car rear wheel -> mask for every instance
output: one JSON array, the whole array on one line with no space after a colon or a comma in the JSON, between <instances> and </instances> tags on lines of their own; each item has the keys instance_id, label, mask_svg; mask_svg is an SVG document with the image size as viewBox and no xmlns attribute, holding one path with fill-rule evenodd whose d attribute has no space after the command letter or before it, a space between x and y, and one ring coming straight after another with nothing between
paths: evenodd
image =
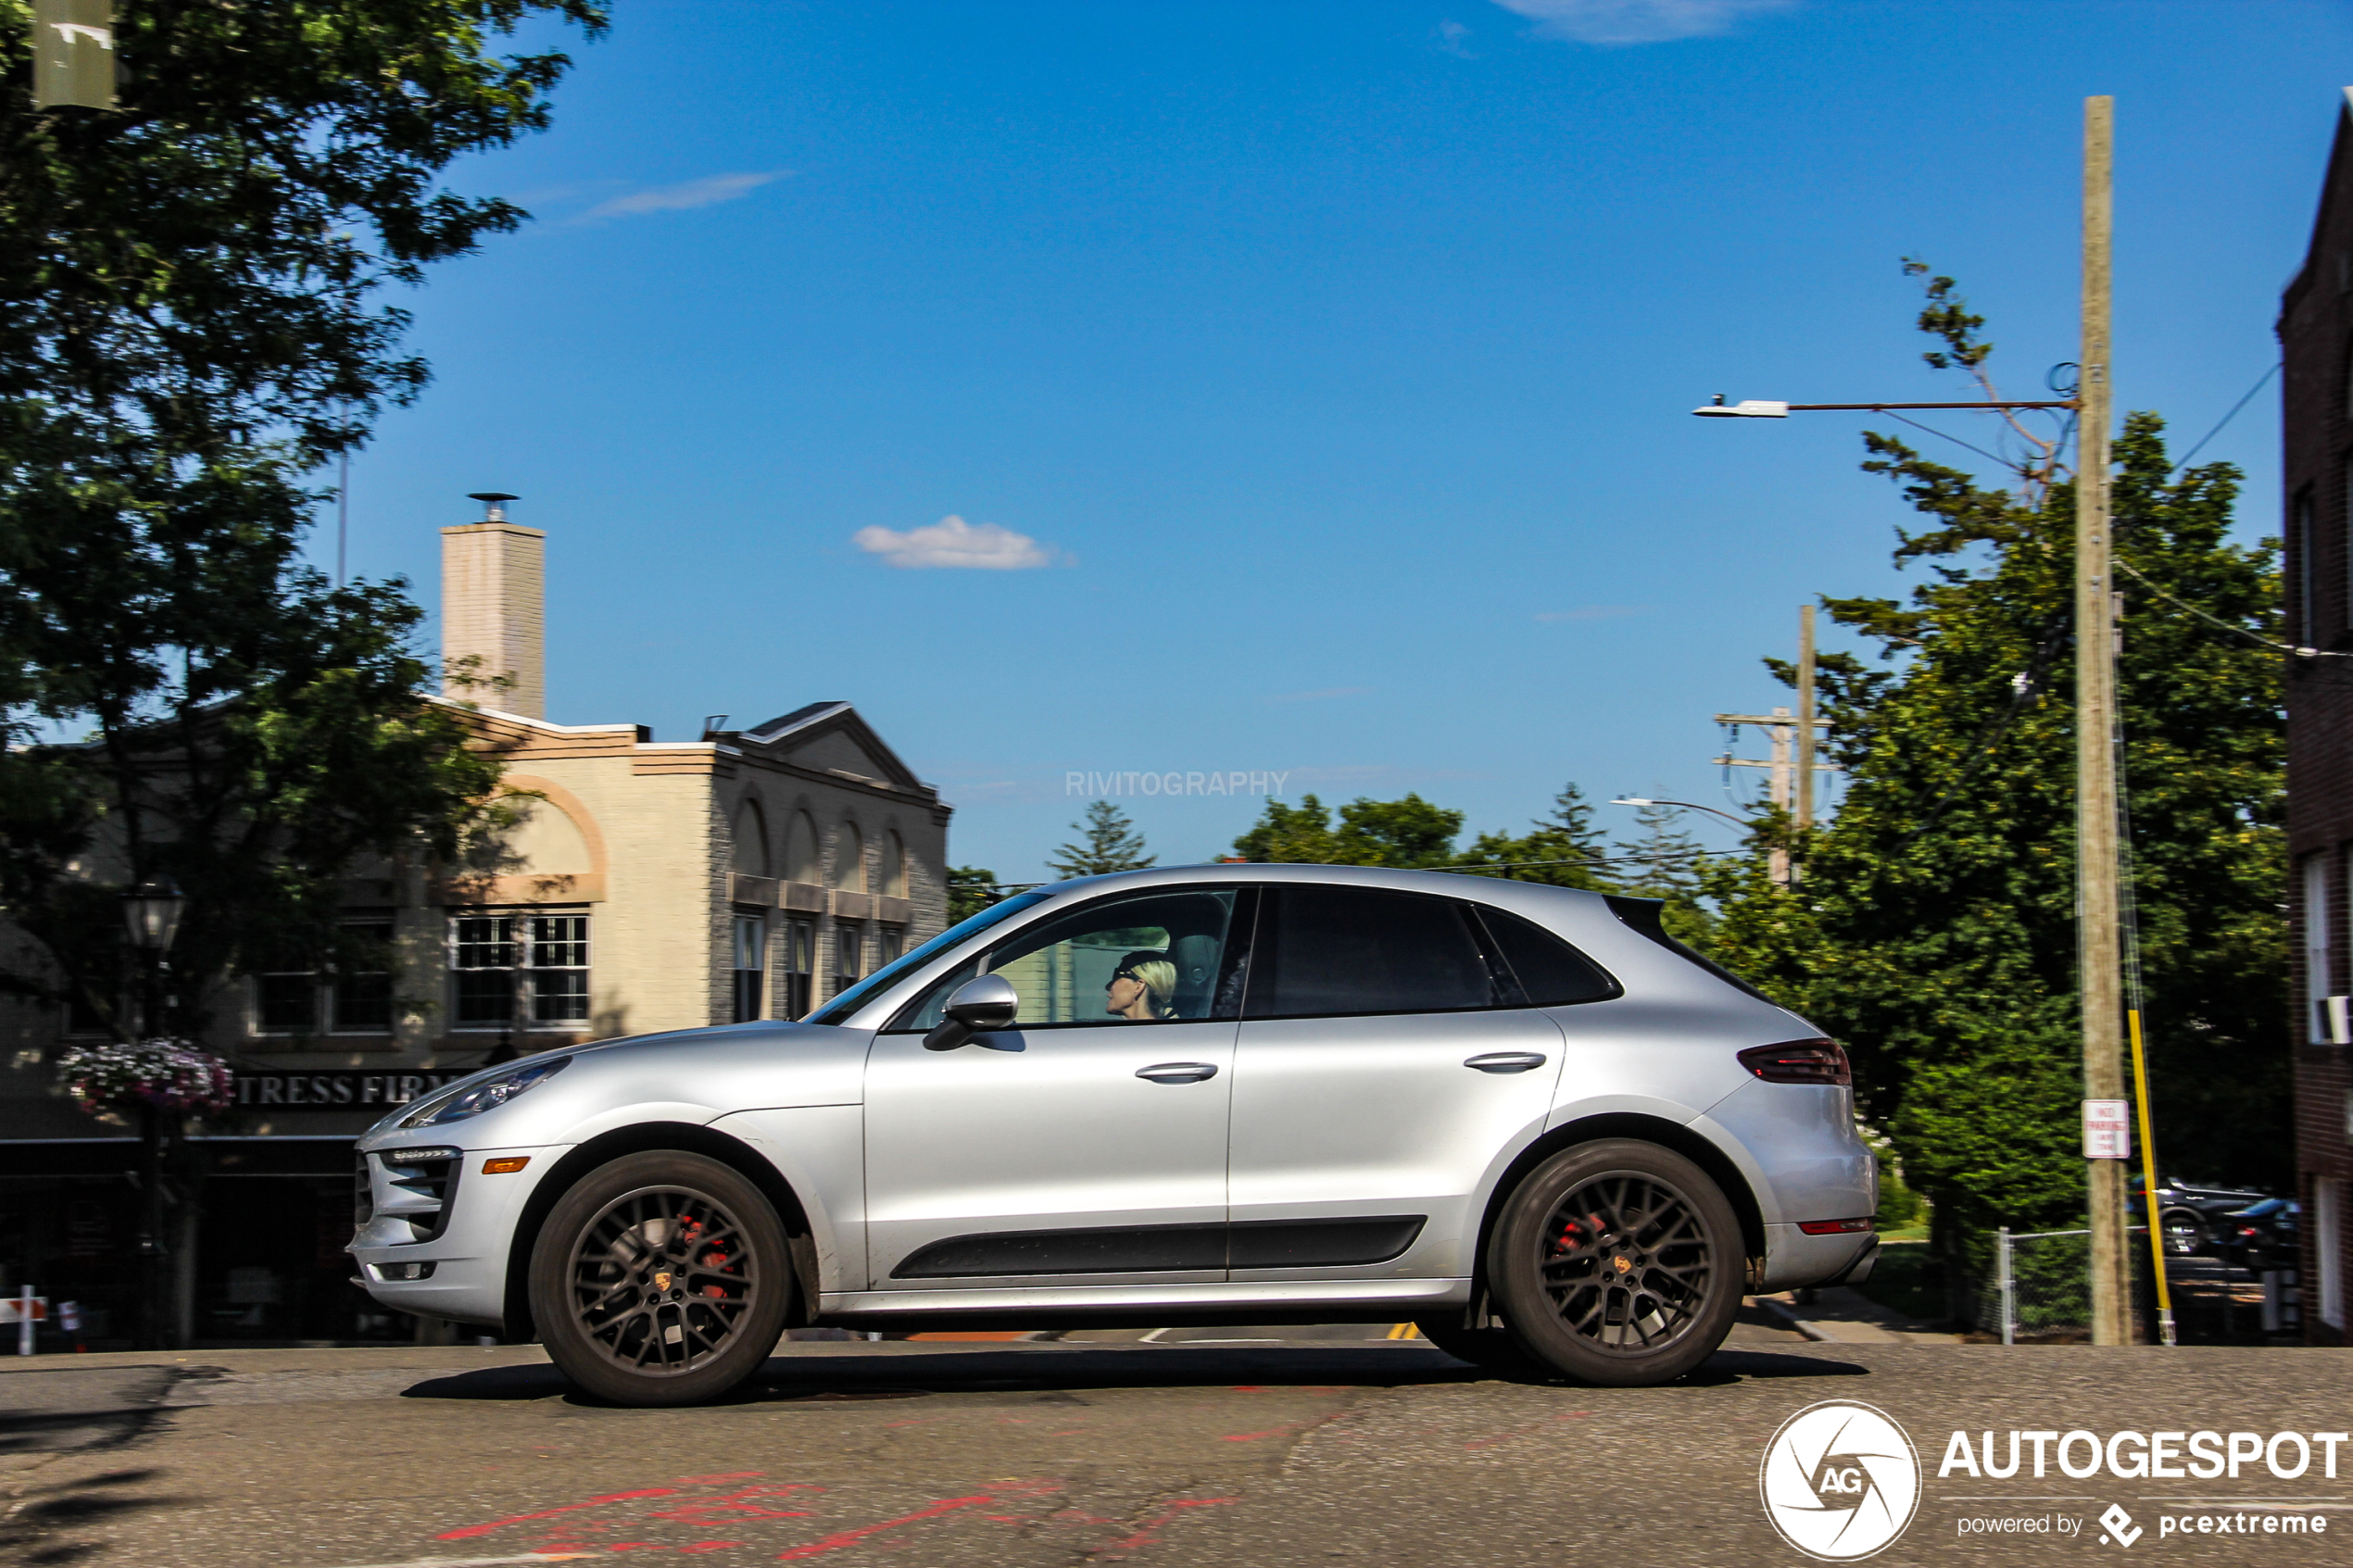
<instances>
[{"instance_id":1,"label":"car rear wheel","mask_svg":"<svg viewBox=\"0 0 2353 1568\"><path fill-rule=\"evenodd\" d=\"M531 1309L551 1359L583 1391L625 1406L674 1406L704 1401L723 1394L759 1370L781 1336L794 1285L784 1231L766 1198L738 1172L708 1157L675 1151L649 1151L616 1160L587 1175L560 1198L536 1239L530 1273Z\"/></svg>"},{"instance_id":2,"label":"car rear wheel","mask_svg":"<svg viewBox=\"0 0 2353 1568\"><path fill-rule=\"evenodd\" d=\"M1579 1381L1608 1386L1643 1386L1666 1382L1691 1371L1714 1351L1729 1333L1741 1302L1745 1258L1737 1216L1720 1188L1694 1162L1665 1148L1634 1140L1610 1139L1573 1147L1542 1163L1515 1188L1492 1234L1487 1260L1488 1283L1516 1341L1544 1364Z\"/></svg>"},{"instance_id":3,"label":"car rear wheel","mask_svg":"<svg viewBox=\"0 0 2353 1568\"><path fill-rule=\"evenodd\" d=\"M2163 1210L2160 1214L2165 1251L2175 1256L2192 1256L2208 1246L2209 1238L2203 1218L2195 1210L2183 1208Z\"/></svg>"}]
</instances>

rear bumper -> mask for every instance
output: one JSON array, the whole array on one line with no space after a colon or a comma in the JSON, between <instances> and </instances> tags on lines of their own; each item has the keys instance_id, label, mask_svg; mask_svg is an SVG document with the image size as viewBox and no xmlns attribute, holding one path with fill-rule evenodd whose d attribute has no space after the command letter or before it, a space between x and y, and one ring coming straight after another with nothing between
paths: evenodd
<instances>
[{"instance_id":1,"label":"rear bumper","mask_svg":"<svg viewBox=\"0 0 2353 1568\"><path fill-rule=\"evenodd\" d=\"M1767 1273L1761 1288L1764 1293L1829 1284L1854 1284L1867 1278L1878 1254L1879 1237L1875 1233L1844 1233L1823 1236L1807 1236L1793 1223L1767 1225Z\"/></svg>"}]
</instances>

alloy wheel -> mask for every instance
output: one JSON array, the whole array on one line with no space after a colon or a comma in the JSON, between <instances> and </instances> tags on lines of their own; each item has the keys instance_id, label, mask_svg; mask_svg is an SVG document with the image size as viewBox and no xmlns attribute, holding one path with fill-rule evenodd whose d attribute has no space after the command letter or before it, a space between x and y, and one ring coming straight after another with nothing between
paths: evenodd
<instances>
[{"instance_id":1,"label":"alloy wheel","mask_svg":"<svg viewBox=\"0 0 2353 1568\"><path fill-rule=\"evenodd\" d=\"M705 1367L730 1346L741 1323L755 1313L761 1298L760 1260L736 1216L709 1195L681 1185L634 1190L611 1201L577 1234L565 1272L573 1311L583 1337L611 1362L639 1375L677 1375Z\"/></svg>"},{"instance_id":2,"label":"alloy wheel","mask_svg":"<svg viewBox=\"0 0 2353 1568\"><path fill-rule=\"evenodd\" d=\"M1540 1286L1564 1327L1594 1350L1621 1355L1655 1352L1686 1335L1697 1321L1708 1296L1715 1263L1705 1226L1693 1205L1671 1185L1643 1174L1612 1172L1578 1185L1556 1205L1541 1234Z\"/></svg>"}]
</instances>

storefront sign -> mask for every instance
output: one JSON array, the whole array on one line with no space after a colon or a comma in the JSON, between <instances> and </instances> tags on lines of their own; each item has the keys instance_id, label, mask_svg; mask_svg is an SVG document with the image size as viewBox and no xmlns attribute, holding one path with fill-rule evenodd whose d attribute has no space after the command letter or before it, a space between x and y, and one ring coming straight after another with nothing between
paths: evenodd
<instances>
[{"instance_id":1,"label":"storefront sign","mask_svg":"<svg viewBox=\"0 0 2353 1568\"><path fill-rule=\"evenodd\" d=\"M308 1073L241 1071L233 1073L234 1104L239 1108L303 1109L327 1111L402 1105L468 1074L460 1072L394 1073L390 1072L334 1071Z\"/></svg>"}]
</instances>

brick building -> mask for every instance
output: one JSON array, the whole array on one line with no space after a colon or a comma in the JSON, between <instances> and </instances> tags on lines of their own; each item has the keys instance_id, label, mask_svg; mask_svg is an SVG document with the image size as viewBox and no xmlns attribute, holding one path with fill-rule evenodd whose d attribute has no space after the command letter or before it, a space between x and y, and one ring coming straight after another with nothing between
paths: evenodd
<instances>
[{"instance_id":1,"label":"brick building","mask_svg":"<svg viewBox=\"0 0 2353 1568\"><path fill-rule=\"evenodd\" d=\"M2347 998L2353 989L2353 659L2292 659L2288 679L2289 823L2297 1010L2292 1021L2299 1196L2304 1210L2304 1314L2309 1337L2324 1344L2353 1344L2348 1326L2347 1257L2353 1239L2353 1073L2348 1073ZM2335 134L2308 254L2284 295L2278 326L2283 356L2284 516L2287 629L2296 644L2332 652L2353 652L2353 87L2338 105Z\"/></svg>"},{"instance_id":2,"label":"brick building","mask_svg":"<svg viewBox=\"0 0 2353 1568\"><path fill-rule=\"evenodd\" d=\"M322 1339L406 1332L348 1285L350 1140L395 1103L491 1060L630 1034L800 1014L945 925L948 807L845 702L815 702L745 730L713 726L690 742L656 742L637 724L561 725L544 719L543 533L509 522L494 507L485 521L444 530L444 657L453 696L482 698L468 722L502 760L519 819L472 864L443 867L414 859L351 868L340 919L382 966L339 973L297 972L243 974L206 999L209 1046L233 1063L239 1105L202 1125L203 1198L178 1237L180 1315L196 1338ZM44 1010L0 1005L12 1049L0 1079L0 1272L95 1309L94 1339L112 1338L127 1286L132 1149L127 1132L90 1121L54 1088L52 1059L77 1037L75 1019Z\"/></svg>"}]
</instances>

